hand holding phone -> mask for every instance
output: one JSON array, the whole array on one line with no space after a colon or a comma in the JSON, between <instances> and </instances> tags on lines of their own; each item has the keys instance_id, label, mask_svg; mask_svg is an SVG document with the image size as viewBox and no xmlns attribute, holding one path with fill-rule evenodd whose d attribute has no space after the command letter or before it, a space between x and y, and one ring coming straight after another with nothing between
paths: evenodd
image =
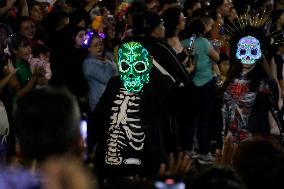
<instances>
[{"instance_id":1,"label":"hand holding phone","mask_svg":"<svg viewBox=\"0 0 284 189\"><path fill-rule=\"evenodd\" d=\"M192 51L193 49L194 42L196 38L196 35L194 34L190 37L188 47L188 50Z\"/></svg>"}]
</instances>

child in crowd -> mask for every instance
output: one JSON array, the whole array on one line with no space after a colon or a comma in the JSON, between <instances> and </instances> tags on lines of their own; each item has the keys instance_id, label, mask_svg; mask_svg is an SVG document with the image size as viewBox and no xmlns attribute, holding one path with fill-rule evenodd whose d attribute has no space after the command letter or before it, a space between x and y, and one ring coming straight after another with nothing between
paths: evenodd
<instances>
[{"instance_id":1,"label":"child in crowd","mask_svg":"<svg viewBox=\"0 0 284 189\"><path fill-rule=\"evenodd\" d=\"M220 55L220 59L217 63L220 71L220 78L223 83L227 78L227 74L230 67L229 62L229 58L225 53L221 53Z\"/></svg>"},{"instance_id":2,"label":"child in crowd","mask_svg":"<svg viewBox=\"0 0 284 189\"><path fill-rule=\"evenodd\" d=\"M52 72L51 72L49 59L50 55L50 51L48 47L42 44L36 44L32 50L32 57L29 61L31 70L33 72L35 68L41 67L44 69L44 73L43 77L38 79L37 84L37 86L47 85L49 80L51 79Z\"/></svg>"},{"instance_id":3,"label":"child in crowd","mask_svg":"<svg viewBox=\"0 0 284 189\"><path fill-rule=\"evenodd\" d=\"M17 97L22 96L32 90L39 79L43 77L44 73L44 71L42 67L37 67L31 72L30 66L28 60L30 59L31 53L31 47L29 42L28 39L18 34L13 34L9 39L8 47L11 54L11 59L14 67L18 70L14 76L9 80L8 85L8 89L10 93L13 100L14 101Z\"/></svg>"},{"instance_id":4,"label":"child in crowd","mask_svg":"<svg viewBox=\"0 0 284 189\"><path fill-rule=\"evenodd\" d=\"M223 144L222 129L223 127L222 114L221 110L223 101L223 93L222 88L220 88L217 90L215 108L212 118L212 124L210 130L210 137L211 149L215 149L215 148L219 149L222 148ZM221 83L224 83L226 81L229 68L230 68L229 61L229 57L224 53L220 53L220 59L217 63L220 71L220 79Z\"/></svg>"}]
</instances>

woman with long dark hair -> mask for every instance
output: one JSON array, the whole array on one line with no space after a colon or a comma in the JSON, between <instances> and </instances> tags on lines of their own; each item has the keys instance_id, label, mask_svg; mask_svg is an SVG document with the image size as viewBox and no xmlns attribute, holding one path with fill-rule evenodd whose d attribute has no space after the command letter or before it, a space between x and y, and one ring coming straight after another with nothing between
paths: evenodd
<instances>
[{"instance_id":1,"label":"woman with long dark hair","mask_svg":"<svg viewBox=\"0 0 284 189\"><path fill-rule=\"evenodd\" d=\"M265 58L262 53L265 41L262 31L247 27L232 38L231 45L231 58L230 56L231 65L228 78L224 85L225 92L224 93L224 99L222 111L223 113L223 118L224 134L231 134L237 143L254 135L270 135L270 129L268 119L268 111L270 110L278 126L281 134L283 131L283 119L278 106L278 90L277 83L273 80L271 78Z\"/></svg>"}]
</instances>

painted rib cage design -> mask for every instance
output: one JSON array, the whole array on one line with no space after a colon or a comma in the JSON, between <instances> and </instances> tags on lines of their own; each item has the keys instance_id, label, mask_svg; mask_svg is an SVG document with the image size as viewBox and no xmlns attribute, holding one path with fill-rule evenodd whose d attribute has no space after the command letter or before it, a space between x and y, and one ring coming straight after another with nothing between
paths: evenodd
<instances>
[{"instance_id":1,"label":"painted rib cage design","mask_svg":"<svg viewBox=\"0 0 284 189\"><path fill-rule=\"evenodd\" d=\"M123 152L127 150L136 151L141 151L144 146L145 135L141 127L140 123L139 110L140 98L137 94L133 94L128 92L124 89L120 89L119 93L114 101L114 105L112 108L112 113L110 127L108 131L108 135L109 137L107 141L107 147L105 159L106 164L113 165L119 165L123 162L125 164L133 164L140 165L142 160L134 157L123 157L125 156Z\"/></svg>"}]
</instances>

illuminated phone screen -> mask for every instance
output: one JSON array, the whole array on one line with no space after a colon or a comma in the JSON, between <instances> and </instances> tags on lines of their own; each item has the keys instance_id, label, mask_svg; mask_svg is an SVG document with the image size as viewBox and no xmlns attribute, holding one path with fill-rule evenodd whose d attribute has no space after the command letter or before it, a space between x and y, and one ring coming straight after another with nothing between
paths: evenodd
<instances>
[{"instance_id":1,"label":"illuminated phone screen","mask_svg":"<svg viewBox=\"0 0 284 189\"><path fill-rule=\"evenodd\" d=\"M193 49L193 45L196 38L196 36L194 33L190 38L189 40L188 49L191 50Z\"/></svg>"},{"instance_id":2,"label":"illuminated phone screen","mask_svg":"<svg viewBox=\"0 0 284 189\"><path fill-rule=\"evenodd\" d=\"M175 182L174 179L167 179L164 181L156 181L155 183L155 187L158 189L185 189L185 184L182 182Z\"/></svg>"},{"instance_id":3,"label":"illuminated phone screen","mask_svg":"<svg viewBox=\"0 0 284 189\"><path fill-rule=\"evenodd\" d=\"M84 145L87 146L87 140L86 142L87 138L87 121L85 120L81 120L80 125L80 129L81 135L84 141Z\"/></svg>"}]
</instances>

